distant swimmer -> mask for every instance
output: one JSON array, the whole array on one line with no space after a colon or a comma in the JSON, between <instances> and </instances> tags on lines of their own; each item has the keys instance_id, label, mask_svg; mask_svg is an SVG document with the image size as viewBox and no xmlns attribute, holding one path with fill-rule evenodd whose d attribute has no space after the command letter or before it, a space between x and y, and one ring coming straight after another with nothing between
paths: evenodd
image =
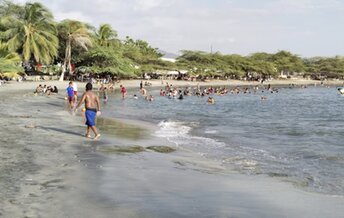
<instances>
[{"instance_id":1,"label":"distant swimmer","mask_svg":"<svg viewBox=\"0 0 344 218\"><path fill-rule=\"evenodd\" d=\"M154 97L151 95L148 96L147 97L146 95L145 100L150 101L154 101Z\"/></svg>"},{"instance_id":2,"label":"distant swimmer","mask_svg":"<svg viewBox=\"0 0 344 218\"><path fill-rule=\"evenodd\" d=\"M261 96L261 100L267 100L267 97L265 96Z\"/></svg>"},{"instance_id":3,"label":"distant swimmer","mask_svg":"<svg viewBox=\"0 0 344 218\"><path fill-rule=\"evenodd\" d=\"M140 91L142 96L146 96L147 94L147 90L143 88L142 87Z\"/></svg>"},{"instance_id":4,"label":"distant swimmer","mask_svg":"<svg viewBox=\"0 0 344 218\"><path fill-rule=\"evenodd\" d=\"M178 99L181 100L185 99L184 98L182 91L183 90L179 90L179 95ZM186 95L185 92L184 94Z\"/></svg>"},{"instance_id":5,"label":"distant swimmer","mask_svg":"<svg viewBox=\"0 0 344 218\"><path fill-rule=\"evenodd\" d=\"M107 88L105 87L104 86L103 93L103 100L105 104L108 100Z\"/></svg>"},{"instance_id":6,"label":"distant swimmer","mask_svg":"<svg viewBox=\"0 0 344 218\"><path fill-rule=\"evenodd\" d=\"M152 95L149 96L149 101L154 101L154 96Z\"/></svg>"},{"instance_id":7,"label":"distant swimmer","mask_svg":"<svg viewBox=\"0 0 344 218\"><path fill-rule=\"evenodd\" d=\"M165 96L165 93L162 88L160 91L160 96Z\"/></svg>"},{"instance_id":8,"label":"distant swimmer","mask_svg":"<svg viewBox=\"0 0 344 218\"><path fill-rule=\"evenodd\" d=\"M215 101L213 97L208 97L207 103L210 104L215 104Z\"/></svg>"},{"instance_id":9,"label":"distant swimmer","mask_svg":"<svg viewBox=\"0 0 344 218\"><path fill-rule=\"evenodd\" d=\"M95 120L97 115L100 115L100 106L99 97L92 91L92 87L93 88L91 83L87 83L86 86L86 91L83 95L75 110L79 107L84 103L85 103L85 111L86 123L85 123L87 126L86 135L84 135L88 138L91 138L90 133L90 129L94 132L95 138L93 139L98 139L101 135L97 132Z\"/></svg>"}]
</instances>

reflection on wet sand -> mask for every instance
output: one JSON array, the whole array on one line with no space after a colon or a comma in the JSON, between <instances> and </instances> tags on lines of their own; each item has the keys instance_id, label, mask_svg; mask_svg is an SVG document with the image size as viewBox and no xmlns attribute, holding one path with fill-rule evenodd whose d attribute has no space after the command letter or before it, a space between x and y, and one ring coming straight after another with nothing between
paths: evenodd
<instances>
[{"instance_id":1,"label":"reflection on wet sand","mask_svg":"<svg viewBox=\"0 0 344 218\"><path fill-rule=\"evenodd\" d=\"M148 130L129 124L127 124L123 122L105 118L99 117L97 120L97 125L101 133L106 134L117 137L126 139L137 140L147 138L149 133Z\"/></svg>"}]
</instances>

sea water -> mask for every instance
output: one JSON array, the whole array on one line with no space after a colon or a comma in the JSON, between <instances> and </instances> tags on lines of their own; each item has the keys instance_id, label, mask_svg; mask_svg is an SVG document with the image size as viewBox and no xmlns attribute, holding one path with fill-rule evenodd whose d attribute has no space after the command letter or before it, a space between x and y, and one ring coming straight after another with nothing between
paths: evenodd
<instances>
[{"instance_id":1,"label":"sea water","mask_svg":"<svg viewBox=\"0 0 344 218\"><path fill-rule=\"evenodd\" d=\"M214 105L207 104L207 97L185 96L184 100L172 99L165 97L160 97L157 90L149 92L155 96L155 101L149 102L142 98L136 99L132 98L130 94L139 94L135 91L129 92L128 98L122 101L118 95L112 95L104 108L105 116L147 121L157 125L158 129L153 135L166 138L180 148L186 148L203 156L220 162L224 166L242 173L254 176L259 174L282 179L308 191L334 195L344 195L344 97L338 94L337 88L313 87L304 89L298 88L281 88L278 93L272 93L266 90L259 90L255 93L247 94L230 94L223 96L213 95L216 101ZM261 100L261 96L265 96L268 100Z\"/></svg>"}]
</instances>

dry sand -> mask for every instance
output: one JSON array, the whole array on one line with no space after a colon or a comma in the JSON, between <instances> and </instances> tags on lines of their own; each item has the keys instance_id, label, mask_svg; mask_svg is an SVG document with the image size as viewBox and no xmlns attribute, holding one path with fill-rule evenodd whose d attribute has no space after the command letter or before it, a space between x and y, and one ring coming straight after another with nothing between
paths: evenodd
<instances>
[{"instance_id":1,"label":"dry sand","mask_svg":"<svg viewBox=\"0 0 344 218\"><path fill-rule=\"evenodd\" d=\"M151 152L123 155L102 152L104 147L138 145L142 146L168 144L153 137L135 137L131 134L105 134L99 142L83 138L84 128L81 117L71 115L65 110L64 89L67 83L50 82L45 84L57 84L62 94L49 96L34 96L31 90L39 83L20 83L8 84L0 88L0 126L2 124L0 142L0 216L5 217L272 217L341 217L344 213L344 198L340 196L331 196L305 192L298 188L274 178L240 175L229 171L216 162L211 161L191 152L178 148L176 153L164 154ZM132 125L124 123L120 123L112 128L114 132L133 131ZM139 81L122 81L128 87L139 87ZM155 130L147 124L144 127L148 133ZM137 124L137 131L141 131L141 124ZM160 81L155 81L154 85L159 86ZM177 83L181 86L188 83ZM229 85L221 83L215 85ZM233 81L229 84L234 85Z\"/></svg>"}]
</instances>

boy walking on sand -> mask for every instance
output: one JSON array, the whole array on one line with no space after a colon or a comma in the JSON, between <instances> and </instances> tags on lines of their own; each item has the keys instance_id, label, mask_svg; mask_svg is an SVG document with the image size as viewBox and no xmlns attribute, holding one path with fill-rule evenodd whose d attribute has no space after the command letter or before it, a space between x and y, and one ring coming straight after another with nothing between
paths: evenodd
<instances>
[{"instance_id":1,"label":"boy walking on sand","mask_svg":"<svg viewBox=\"0 0 344 218\"><path fill-rule=\"evenodd\" d=\"M71 82L69 82L69 85L66 90L67 92L67 97L70 107L71 111L73 109L74 103L74 96L73 83Z\"/></svg>"},{"instance_id":2,"label":"boy walking on sand","mask_svg":"<svg viewBox=\"0 0 344 218\"><path fill-rule=\"evenodd\" d=\"M83 104L81 103L85 103L85 107L86 109L85 113L87 129L86 132L86 137L88 138L92 137L90 135L90 130L94 131L95 137L94 139L99 139L100 135L97 131L95 124L95 120L97 115L100 115L100 106L99 97L92 91L92 87L93 88L91 83L87 83L86 86L86 91L83 95L75 110Z\"/></svg>"}]
</instances>

